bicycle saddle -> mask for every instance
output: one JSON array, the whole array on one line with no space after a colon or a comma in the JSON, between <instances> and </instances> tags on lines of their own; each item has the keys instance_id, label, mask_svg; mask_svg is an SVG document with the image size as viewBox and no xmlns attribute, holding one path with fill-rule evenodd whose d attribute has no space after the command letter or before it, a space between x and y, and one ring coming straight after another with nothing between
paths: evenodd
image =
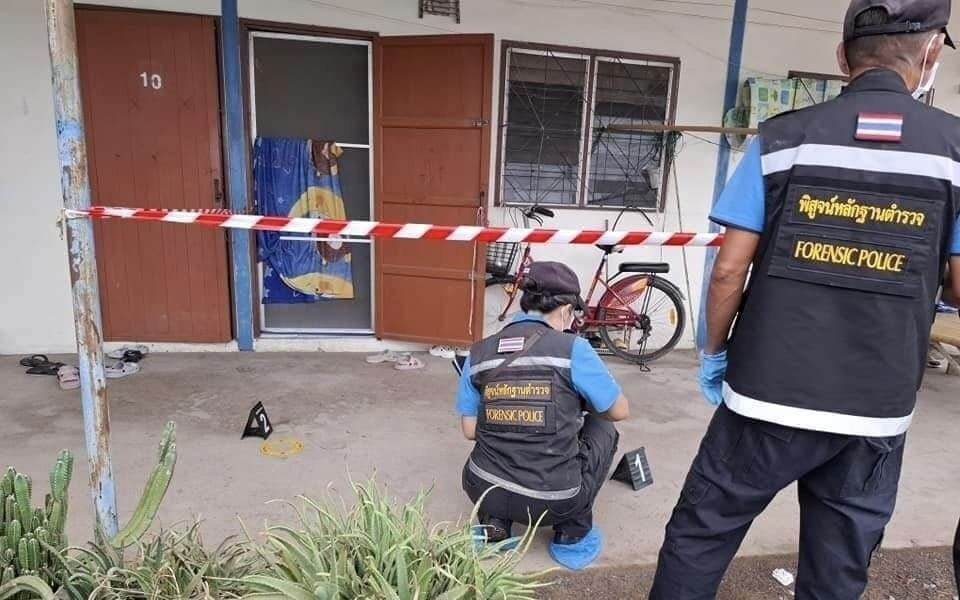
<instances>
[{"instance_id":1,"label":"bicycle saddle","mask_svg":"<svg viewBox=\"0 0 960 600\"><path fill-rule=\"evenodd\" d=\"M665 274L670 272L670 267L668 263L657 263L635 262L620 264L619 269L620 273L635 273L658 274Z\"/></svg>"}]
</instances>

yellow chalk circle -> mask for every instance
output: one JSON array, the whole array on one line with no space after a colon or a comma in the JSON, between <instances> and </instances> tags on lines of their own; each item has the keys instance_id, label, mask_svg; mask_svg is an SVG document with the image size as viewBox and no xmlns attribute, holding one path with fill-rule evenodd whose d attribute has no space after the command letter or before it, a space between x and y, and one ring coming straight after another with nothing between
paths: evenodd
<instances>
[{"instance_id":1,"label":"yellow chalk circle","mask_svg":"<svg viewBox=\"0 0 960 600\"><path fill-rule=\"evenodd\" d=\"M276 439L265 441L261 446L261 453L266 456L286 458L300 453L304 449L304 444L299 440L287 438L276 438Z\"/></svg>"}]
</instances>

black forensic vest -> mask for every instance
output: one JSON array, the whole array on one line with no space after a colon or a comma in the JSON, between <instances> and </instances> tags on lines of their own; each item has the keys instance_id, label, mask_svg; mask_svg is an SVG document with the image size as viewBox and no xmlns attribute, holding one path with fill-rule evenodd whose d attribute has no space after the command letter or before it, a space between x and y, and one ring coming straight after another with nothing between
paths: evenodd
<instances>
[{"instance_id":1,"label":"black forensic vest","mask_svg":"<svg viewBox=\"0 0 960 600\"><path fill-rule=\"evenodd\" d=\"M509 325L499 333L475 344L470 351L471 381L482 397L477 418L476 443L468 464L473 473L488 482L527 497L545 500L562 500L574 497L580 492L581 468L576 458L579 451L579 434L585 402L574 388L571 376L571 355L576 336L557 331L541 321L520 321ZM503 369L497 368L512 355L526 349L534 333L540 336L528 350Z\"/></svg>"},{"instance_id":2,"label":"black forensic vest","mask_svg":"<svg viewBox=\"0 0 960 600\"><path fill-rule=\"evenodd\" d=\"M876 437L898 435L908 429L925 369L929 335L954 223L960 210L960 119L914 100L897 73L879 68L856 78L836 100L769 119L760 128L765 195L765 225L751 277L729 345L725 400L731 409L746 416L800 428ZM902 117L902 139L892 143L856 139L877 132L896 137L898 119ZM885 122L878 131L875 118Z\"/></svg>"}]
</instances>

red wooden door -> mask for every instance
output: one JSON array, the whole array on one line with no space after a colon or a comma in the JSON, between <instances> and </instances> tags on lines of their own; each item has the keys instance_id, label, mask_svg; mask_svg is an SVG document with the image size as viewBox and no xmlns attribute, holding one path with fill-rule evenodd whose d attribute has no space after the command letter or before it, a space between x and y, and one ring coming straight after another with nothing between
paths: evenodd
<instances>
[{"instance_id":1,"label":"red wooden door","mask_svg":"<svg viewBox=\"0 0 960 600\"><path fill-rule=\"evenodd\" d=\"M376 218L385 222L455 225L481 225L489 178L491 89L492 81L493 37L488 35L393 37L379 39L377 57ZM376 328L379 338L467 345L481 337L485 246L480 244L401 240L385 240L377 242L376 293Z\"/></svg>"},{"instance_id":2,"label":"red wooden door","mask_svg":"<svg viewBox=\"0 0 960 600\"><path fill-rule=\"evenodd\" d=\"M89 8L77 10L79 64L94 204L137 207L186 208L215 208L220 206L222 182L215 23L211 17ZM190 226L120 221L95 222L95 231L105 340L179 342L221 342L231 339L225 232Z\"/></svg>"}]
</instances>

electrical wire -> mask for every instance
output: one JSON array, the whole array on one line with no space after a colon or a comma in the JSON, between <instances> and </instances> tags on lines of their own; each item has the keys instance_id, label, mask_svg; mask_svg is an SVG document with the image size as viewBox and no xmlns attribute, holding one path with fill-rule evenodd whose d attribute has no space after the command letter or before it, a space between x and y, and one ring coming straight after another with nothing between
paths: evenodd
<instances>
[{"instance_id":1,"label":"electrical wire","mask_svg":"<svg viewBox=\"0 0 960 600\"><path fill-rule=\"evenodd\" d=\"M692 285L690 277L689 261L686 247L684 245L681 250L683 260L685 281L687 294L687 301L692 331L695 340L697 338L697 331L698 325L697 320L694 316ZM674 188L677 212L678 224L679 231L684 231L679 188L679 178L677 164L675 159L672 164L673 170Z\"/></svg>"},{"instance_id":2,"label":"electrical wire","mask_svg":"<svg viewBox=\"0 0 960 600\"><path fill-rule=\"evenodd\" d=\"M733 64L727 57L719 55L697 44L668 24L665 20L656 18L653 14L676 15L718 21L730 21L730 17L724 17L679 11L673 11L653 8L628 6L600 0L567 0L581 5L582 9L593 8L598 8L634 14L641 13L652 20L696 51L725 65ZM812 31L822 33L834 33L839 34L841 30L825 29L774 23L763 21L748 20L747 22L755 25ZM757 75L775 78L783 78L783 73L775 73L740 63L739 67L743 71ZM559 9L579 9L572 5L546 4L529 0L515 0L516 3L531 6ZM723 9L723 5L713 5ZM793 15L800 18L805 18L800 15Z\"/></svg>"},{"instance_id":3,"label":"electrical wire","mask_svg":"<svg viewBox=\"0 0 960 600\"><path fill-rule=\"evenodd\" d=\"M640 12L646 14L651 12L662 14L684 16L709 20L722 21L728 21L731 19L726 16L708 15L677 10L668 10L659 8L639 7L619 4L603 0L568 0L581 4L634 13ZM828 29L786 24L752 20L748 19L747 22L751 24L830 33L841 33L836 29ZM799 18L807 18L799 15L777 11L772 14L777 14ZM552 5L556 8L564 8L560 5ZM725 8L721 5L711 5L720 8ZM811 19L821 21L820 17ZM833 21L827 21L834 24L840 24Z\"/></svg>"},{"instance_id":4,"label":"electrical wire","mask_svg":"<svg viewBox=\"0 0 960 600\"><path fill-rule=\"evenodd\" d=\"M457 30L431 25L423 22L412 21L368 11L344 6L322 0L299 0L299 1L358 15L365 16L426 29L449 33L462 33Z\"/></svg>"}]
</instances>

